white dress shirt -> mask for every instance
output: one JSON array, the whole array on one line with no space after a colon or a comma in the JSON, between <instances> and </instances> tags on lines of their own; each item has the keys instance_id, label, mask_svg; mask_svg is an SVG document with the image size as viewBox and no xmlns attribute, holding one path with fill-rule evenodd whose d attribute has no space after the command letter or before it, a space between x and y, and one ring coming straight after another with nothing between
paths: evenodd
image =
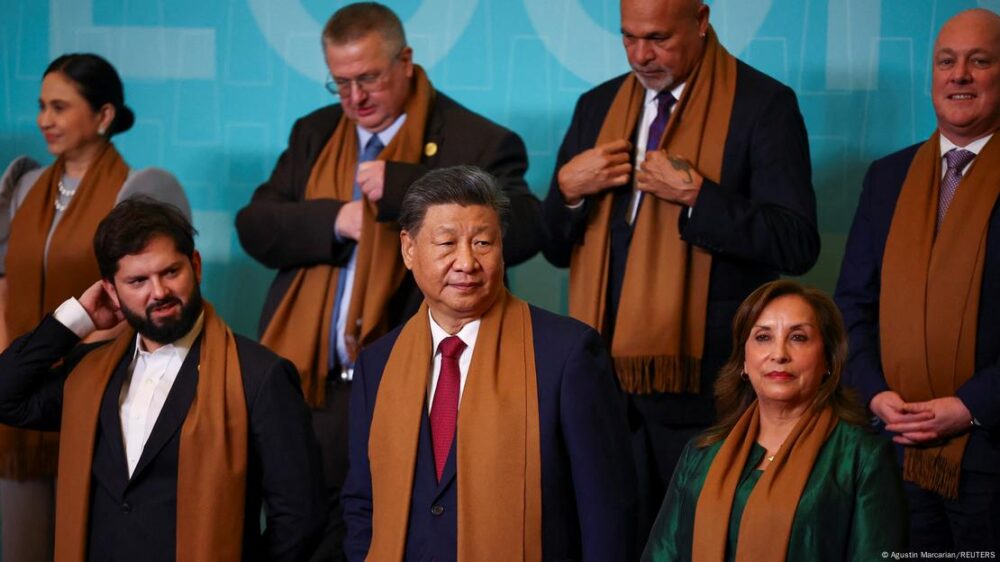
<instances>
[{"instance_id":1,"label":"white dress shirt","mask_svg":"<svg viewBox=\"0 0 1000 562\"><path fill-rule=\"evenodd\" d=\"M657 116L658 110L658 104L655 98L660 92L650 89L646 89L643 110L639 123L635 149L635 167L638 168L640 163L644 162L649 128ZM643 192L634 187L629 209L629 224L634 223L642 197ZM686 83L680 83L669 91L679 101ZM566 206L571 209L581 209L585 201L581 200L575 204ZM671 115L677 106L676 102L670 107ZM687 209L690 217L691 209Z\"/></svg>"},{"instance_id":2,"label":"white dress shirt","mask_svg":"<svg viewBox=\"0 0 1000 562\"><path fill-rule=\"evenodd\" d=\"M660 93L655 90L647 89L645 95L645 100L639 126L635 149L636 157L635 162L636 170L644 162L649 129L658 114L658 103L655 97ZM634 223L644 192L634 187L629 210L629 224ZM680 83L669 91L676 100L680 100L686 83ZM671 115L677 106L676 102L670 107Z\"/></svg>"},{"instance_id":3,"label":"white dress shirt","mask_svg":"<svg viewBox=\"0 0 1000 562\"><path fill-rule=\"evenodd\" d=\"M474 349L478 335L481 319L477 319L464 325L458 333L454 334L462 340L466 345L459 358L460 380L459 404L464 390ZM442 358L439 348L441 342L451 335L438 325L429 311L429 319L432 338L432 347L433 351L431 379L427 390L427 409L430 414L434 395L441 370Z\"/></svg>"},{"instance_id":4,"label":"white dress shirt","mask_svg":"<svg viewBox=\"0 0 1000 562\"><path fill-rule=\"evenodd\" d=\"M976 140L963 147L958 146L952 142L943 135L939 135L940 143L940 152L942 163L941 178L943 178L947 171L947 162L945 159L945 154L953 149L963 149L971 152L978 156L981 151L993 136L993 132L991 134ZM963 177L976 160L974 157L962 170Z\"/></svg>"},{"instance_id":5,"label":"white dress shirt","mask_svg":"<svg viewBox=\"0 0 1000 562\"><path fill-rule=\"evenodd\" d=\"M346 326L347 317L353 291L353 284L356 267L357 246L355 247L347 263L342 269L342 280L344 288L339 304L338 313L335 319L336 341L336 349L340 364L345 366L349 366L349 357L344 335ZM356 129L359 143L358 150L359 156L373 135L377 134L383 146L387 146L405 123L406 117L405 113L398 117L389 127L378 133L371 132L358 125Z\"/></svg>"},{"instance_id":6,"label":"white dress shirt","mask_svg":"<svg viewBox=\"0 0 1000 562\"><path fill-rule=\"evenodd\" d=\"M133 474L145 445L160 414L180 369L194 342L202 330L204 318L203 312L186 335L170 344L164 345L152 352L145 350L141 337L137 334L135 349L119 399L121 428L129 475ZM78 336L84 338L96 329L86 310L74 297L64 302L54 313L54 317Z\"/></svg>"}]
</instances>

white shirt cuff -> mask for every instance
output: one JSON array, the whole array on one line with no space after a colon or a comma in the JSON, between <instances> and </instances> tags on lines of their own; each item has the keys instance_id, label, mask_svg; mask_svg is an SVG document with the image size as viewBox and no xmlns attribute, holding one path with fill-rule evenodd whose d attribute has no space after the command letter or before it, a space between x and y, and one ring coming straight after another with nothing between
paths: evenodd
<instances>
[{"instance_id":1,"label":"white shirt cuff","mask_svg":"<svg viewBox=\"0 0 1000 562\"><path fill-rule=\"evenodd\" d=\"M54 318L77 335L81 340L97 330L93 322L88 313L77 299L71 297L65 301L57 308L53 314Z\"/></svg>"}]
</instances>

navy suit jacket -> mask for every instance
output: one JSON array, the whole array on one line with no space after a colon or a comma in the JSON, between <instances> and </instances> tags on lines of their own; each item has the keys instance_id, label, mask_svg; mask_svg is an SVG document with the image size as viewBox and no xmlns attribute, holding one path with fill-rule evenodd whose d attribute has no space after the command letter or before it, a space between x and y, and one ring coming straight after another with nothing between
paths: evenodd
<instances>
[{"instance_id":1,"label":"navy suit jacket","mask_svg":"<svg viewBox=\"0 0 1000 562\"><path fill-rule=\"evenodd\" d=\"M867 172L846 248L835 299L842 312L850 338L850 353L844 381L858 391L866 406L876 394L889 389L881 366L879 328L879 305L882 259L895 206L910 165L922 142L873 162ZM972 431L963 461L963 468L990 473L1000 472L1000 214L996 205L991 215L982 280L976 344L975 374L955 392L982 426Z\"/></svg>"},{"instance_id":2,"label":"navy suit jacket","mask_svg":"<svg viewBox=\"0 0 1000 562\"><path fill-rule=\"evenodd\" d=\"M242 557L243 561L300 561L308 558L323 528L326 516L318 449L311 428L310 415L301 394L297 372L290 363L250 340L235 336L247 404L248 457ZM119 398L134 352L134 343L126 352L107 385L101 402L92 467L78 467L92 474L89 520L88 560L141 560L145 562L169 562L176 559L177 475L181 428L195 396L198 382L201 339L199 335L181 367L132 474L128 473L121 430ZM101 344L77 345L79 337L49 315L34 331L14 341L0 356L0 422L34 429L59 430L62 415L63 383L67 375L86 354ZM267 529L262 534L260 517L262 503L267 506Z\"/></svg>"},{"instance_id":3,"label":"navy suit jacket","mask_svg":"<svg viewBox=\"0 0 1000 562\"><path fill-rule=\"evenodd\" d=\"M542 526L543 560L633 561L635 501L634 478L622 398L611 370L610 360L597 333L579 322L531 306L539 406L542 477ZM370 545L372 529L371 477L368 456L369 433L377 391L385 365L401 329L391 332L363 351L356 365L351 401L349 452L350 467L343 493L344 515L348 530L345 546L349 561L363 561ZM410 511L405 560L444 562L457 559L457 488L454 444L439 485L436 476L425 402Z\"/></svg>"},{"instance_id":4,"label":"navy suit jacket","mask_svg":"<svg viewBox=\"0 0 1000 562\"><path fill-rule=\"evenodd\" d=\"M720 182L705 180L689 218L684 212L675 231L663 235L677 237L712 254L701 389L698 395L669 395L647 414L670 426L705 426L714 420L713 384L715 376L731 352L731 321L740 303L761 284L777 278L781 274L802 275L816 262L820 248L807 135L793 90L745 64L738 61L735 97L724 150ZM549 235L543 251L547 259L556 267L568 267L573 248L582 241L592 198L586 198L582 209L568 210L557 183L558 170L574 156L593 147L617 91L627 75L621 75L583 94L577 103L570 126L561 145L551 186L542 208ZM613 259L609 285L623 274L624 259L619 263ZM618 302L609 290L608 303ZM631 182L621 189L631 192Z\"/></svg>"}]
</instances>

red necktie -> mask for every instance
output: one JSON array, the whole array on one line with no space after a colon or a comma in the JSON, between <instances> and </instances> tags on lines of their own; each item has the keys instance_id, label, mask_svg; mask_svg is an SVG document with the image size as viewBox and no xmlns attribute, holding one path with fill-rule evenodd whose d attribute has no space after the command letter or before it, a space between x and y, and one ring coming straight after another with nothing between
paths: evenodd
<instances>
[{"instance_id":1,"label":"red necktie","mask_svg":"<svg viewBox=\"0 0 1000 562\"><path fill-rule=\"evenodd\" d=\"M433 449L437 477L440 481L456 430L460 388L460 377L459 358L466 345L458 336L451 336L441 341L438 348L442 356L440 372L435 391L430 415Z\"/></svg>"}]
</instances>

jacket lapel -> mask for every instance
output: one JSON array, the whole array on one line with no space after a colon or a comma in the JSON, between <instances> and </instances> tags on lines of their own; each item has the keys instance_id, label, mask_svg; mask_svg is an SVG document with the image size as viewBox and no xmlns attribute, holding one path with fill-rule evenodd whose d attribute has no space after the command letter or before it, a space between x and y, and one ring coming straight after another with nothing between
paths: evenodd
<instances>
[{"instance_id":1,"label":"jacket lapel","mask_svg":"<svg viewBox=\"0 0 1000 562\"><path fill-rule=\"evenodd\" d=\"M120 496L128 482L128 468L125 455L120 413L120 399L121 393L135 349L134 342L120 361L106 388L103 396L99 414L99 422L105 438L111 457L108 465L113 472L112 476L113 480L108 484L114 487L113 493Z\"/></svg>"},{"instance_id":2,"label":"jacket lapel","mask_svg":"<svg viewBox=\"0 0 1000 562\"><path fill-rule=\"evenodd\" d=\"M136 479L177 432L185 420L196 393L199 374L201 336L199 336L191 348L181 367L141 454L139 461L132 475L132 482Z\"/></svg>"}]
</instances>

